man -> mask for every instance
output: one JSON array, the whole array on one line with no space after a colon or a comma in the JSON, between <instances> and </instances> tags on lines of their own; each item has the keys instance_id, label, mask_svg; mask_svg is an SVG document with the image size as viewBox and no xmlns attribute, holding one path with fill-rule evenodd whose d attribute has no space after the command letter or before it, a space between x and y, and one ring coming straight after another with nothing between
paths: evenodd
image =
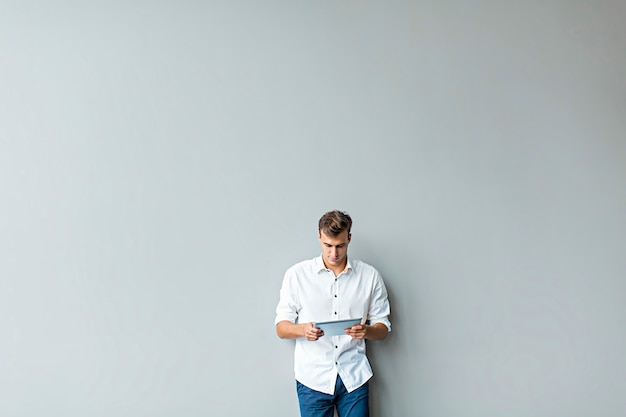
<instances>
[{"instance_id":1,"label":"man","mask_svg":"<svg viewBox=\"0 0 626 417\"><path fill-rule=\"evenodd\" d=\"M283 280L275 321L277 334L280 338L295 339L294 367L301 417L333 417L335 407L340 417L369 417L369 380L373 374L365 352L365 340L383 340L391 330L390 311L386 289L380 273L368 264L348 257L347 252L350 241L352 220L346 212L331 211L324 214L319 221L318 238L323 252L320 257L298 263L287 270ZM314 326L314 322L330 321L362 318L361 323L346 329L343 336L325 336L322 330Z\"/></svg>"}]
</instances>

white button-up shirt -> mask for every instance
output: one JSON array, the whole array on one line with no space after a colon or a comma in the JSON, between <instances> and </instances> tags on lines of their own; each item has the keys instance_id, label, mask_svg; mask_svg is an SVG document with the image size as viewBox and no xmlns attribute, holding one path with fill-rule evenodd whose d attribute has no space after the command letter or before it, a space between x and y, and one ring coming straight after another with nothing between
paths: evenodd
<instances>
[{"instance_id":1,"label":"white button-up shirt","mask_svg":"<svg viewBox=\"0 0 626 417\"><path fill-rule=\"evenodd\" d=\"M297 263L286 271L280 292L280 300L276 309L275 324L285 320L295 323L303 323L350 319L363 317L369 324L382 323L391 331L391 324L388 318L390 311L386 288L379 272L373 267L361 261L349 259L345 270L336 277L333 272L326 268L321 257ZM361 386L370 379L373 373L366 355L365 340L355 339L347 335L323 336L316 341L309 341L303 337L297 338L295 342L294 365L295 379L311 389L333 395L338 373L349 393Z\"/></svg>"}]
</instances>

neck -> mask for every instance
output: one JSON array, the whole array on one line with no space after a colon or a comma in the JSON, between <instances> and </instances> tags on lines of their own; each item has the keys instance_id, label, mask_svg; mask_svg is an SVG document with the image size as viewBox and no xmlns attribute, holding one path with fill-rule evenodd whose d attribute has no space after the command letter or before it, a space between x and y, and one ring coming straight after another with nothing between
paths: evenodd
<instances>
[{"instance_id":1,"label":"neck","mask_svg":"<svg viewBox=\"0 0 626 417\"><path fill-rule=\"evenodd\" d=\"M346 268L347 264L347 260L346 258L342 264L338 266L335 266L329 265L323 260L325 267L333 272L336 278L341 272L343 272Z\"/></svg>"}]
</instances>

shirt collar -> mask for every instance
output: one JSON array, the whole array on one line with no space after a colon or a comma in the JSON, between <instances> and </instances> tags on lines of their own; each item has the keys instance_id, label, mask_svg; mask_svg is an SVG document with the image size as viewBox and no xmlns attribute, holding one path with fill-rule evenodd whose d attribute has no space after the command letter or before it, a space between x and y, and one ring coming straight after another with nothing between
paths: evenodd
<instances>
[{"instance_id":1,"label":"shirt collar","mask_svg":"<svg viewBox=\"0 0 626 417\"><path fill-rule=\"evenodd\" d=\"M322 256L317 256L314 260L316 267L317 274L323 271L326 271L327 269L323 261ZM343 272L348 272L352 270L352 265L350 261L350 258L348 256L346 267Z\"/></svg>"}]
</instances>

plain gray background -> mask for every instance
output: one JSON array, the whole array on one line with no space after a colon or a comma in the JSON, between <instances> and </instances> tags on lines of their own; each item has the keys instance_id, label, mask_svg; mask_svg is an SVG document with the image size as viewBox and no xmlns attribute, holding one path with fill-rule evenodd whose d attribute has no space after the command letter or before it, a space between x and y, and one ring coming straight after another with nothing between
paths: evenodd
<instances>
[{"instance_id":1,"label":"plain gray background","mask_svg":"<svg viewBox=\"0 0 626 417\"><path fill-rule=\"evenodd\" d=\"M283 273L292 263L319 255L316 221L327 209L346 209L355 219L350 255L374 264L385 277L392 304L393 332L386 341L368 344L374 368L372 410L377 417L576 417L626 415L626 12L624 1L426 1L332 1L201 2L197 1L0 1L0 414L4 416L296 416L297 403L292 371L292 343L275 337L273 319Z\"/></svg>"}]
</instances>

